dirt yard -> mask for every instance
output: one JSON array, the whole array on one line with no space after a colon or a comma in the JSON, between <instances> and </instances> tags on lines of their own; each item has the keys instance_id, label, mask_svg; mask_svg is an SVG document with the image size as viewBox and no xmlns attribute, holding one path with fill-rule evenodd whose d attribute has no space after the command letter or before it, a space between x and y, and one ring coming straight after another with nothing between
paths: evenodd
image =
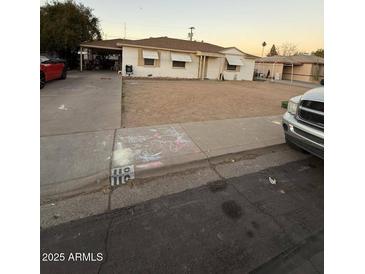
<instances>
[{"instance_id":1,"label":"dirt yard","mask_svg":"<svg viewBox=\"0 0 365 274\"><path fill-rule=\"evenodd\" d=\"M284 109L281 108L281 101L286 100L294 96L304 93L308 88L287 85L267 82L247 81L223 81L175 80L129 80L124 80L123 87L123 127L135 127L173 123L224 119L246 117L277 115L284 113Z\"/></svg>"}]
</instances>

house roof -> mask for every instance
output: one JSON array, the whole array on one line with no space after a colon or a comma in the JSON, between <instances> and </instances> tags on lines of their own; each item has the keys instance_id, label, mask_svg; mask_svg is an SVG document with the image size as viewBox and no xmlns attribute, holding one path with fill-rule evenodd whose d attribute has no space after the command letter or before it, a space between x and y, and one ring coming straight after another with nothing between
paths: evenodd
<instances>
[{"instance_id":1,"label":"house roof","mask_svg":"<svg viewBox=\"0 0 365 274\"><path fill-rule=\"evenodd\" d=\"M236 47L227 47L225 48L221 51L219 52L224 52L225 50L234 49L235 49L245 55L246 58L255 59L260 57L250 54L246 53L242 51Z\"/></svg>"},{"instance_id":2,"label":"house roof","mask_svg":"<svg viewBox=\"0 0 365 274\"><path fill-rule=\"evenodd\" d=\"M259 58L254 61L257 63L275 63L290 64L299 65L304 63L308 63L313 64L313 63L324 64L324 58L319 57L314 55L306 55L286 56L282 56L278 55L276 56L272 56Z\"/></svg>"},{"instance_id":3,"label":"house roof","mask_svg":"<svg viewBox=\"0 0 365 274\"><path fill-rule=\"evenodd\" d=\"M82 43L80 46L91 47L109 47L116 48L128 45L133 46L146 47L166 49L173 50L177 50L193 52L199 51L203 52L218 53L227 48L216 45L204 42L191 41L187 40L165 37L151 37L151 38L135 40L123 39L104 40L87 42ZM242 52L249 58L253 58L255 56Z\"/></svg>"},{"instance_id":4,"label":"house roof","mask_svg":"<svg viewBox=\"0 0 365 274\"><path fill-rule=\"evenodd\" d=\"M130 44L134 45L161 48L181 50L190 51L194 52L197 51L219 53L219 51L224 49L224 47L204 42L191 41L187 40L179 39L164 37L158 37L156 38L149 38L145 39L135 40L131 42L119 43L122 44Z\"/></svg>"},{"instance_id":5,"label":"house roof","mask_svg":"<svg viewBox=\"0 0 365 274\"><path fill-rule=\"evenodd\" d=\"M296 56L292 56L293 59L298 62L303 63L315 63L324 64L324 58L313 55L298 55Z\"/></svg>"}]
</instances>

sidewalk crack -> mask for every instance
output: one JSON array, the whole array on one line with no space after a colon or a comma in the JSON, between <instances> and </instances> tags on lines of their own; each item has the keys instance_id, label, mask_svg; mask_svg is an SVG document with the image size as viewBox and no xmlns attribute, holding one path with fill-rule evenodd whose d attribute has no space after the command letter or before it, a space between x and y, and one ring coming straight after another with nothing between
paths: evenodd
<instances>
[{"instance_id":1,"label":"sidewalk crack","mask_svg":"<svg viewBox=\"0 0 365 274\"><path fill-rule=\"evenodd\" d=\"M121 109L120 124L120 128L123 128L123 119L124 115L123 114L124 110L123 91L123 86L124 80L123 82L123 78L121 75L121 92L120 99L121 97L120 105Z\"/></svg>"},{"instance_id":2,"label":"sidewalk crack","mask_svg":"<svg viewBox=\"0 0 365 274\"><path fill-rule=\"evenodd\" d=\"M197 144L191 136L190 136L188 132L184 127L182 123L179 124L186 134L191 140L199 149L204 155L207 161L209 166L218 177L226 183L227 183L227 179L220 174L217 170L215 166L210 160L210 158L204 150L200 147L198 143Z\"/></svg>"}]
</instances>

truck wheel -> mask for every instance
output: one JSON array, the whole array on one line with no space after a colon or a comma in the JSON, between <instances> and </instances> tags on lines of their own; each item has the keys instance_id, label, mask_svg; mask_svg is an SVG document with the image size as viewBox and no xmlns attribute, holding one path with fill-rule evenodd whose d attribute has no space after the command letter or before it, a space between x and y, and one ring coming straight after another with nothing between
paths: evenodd
<instances>
[{"instance_id":1,"label":"truck wheel","mask_svg":"<svg viewBox=\"0 0 365 274\"><path fill-rule=\"evenodd\" d=\"M43 72L41 72L40 75L40 89L44 88L46 81L45 76Z\"/></svg>"}]
</instances>

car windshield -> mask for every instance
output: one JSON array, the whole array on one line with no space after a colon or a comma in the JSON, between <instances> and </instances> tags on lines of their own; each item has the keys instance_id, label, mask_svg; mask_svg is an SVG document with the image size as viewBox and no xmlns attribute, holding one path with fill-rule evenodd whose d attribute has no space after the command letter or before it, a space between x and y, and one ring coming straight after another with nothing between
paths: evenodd
<instances>
[{"instance_id":1,"label":"car windshield","mask_svg":"<svg viewBox=\"0 0 365 274\"><path fill-rule=\"evenodd\" d=\"M42 63L46 61L50 60L50 59L44 56L40 56L40 63Z\"/></svg>"}]
</instances>

